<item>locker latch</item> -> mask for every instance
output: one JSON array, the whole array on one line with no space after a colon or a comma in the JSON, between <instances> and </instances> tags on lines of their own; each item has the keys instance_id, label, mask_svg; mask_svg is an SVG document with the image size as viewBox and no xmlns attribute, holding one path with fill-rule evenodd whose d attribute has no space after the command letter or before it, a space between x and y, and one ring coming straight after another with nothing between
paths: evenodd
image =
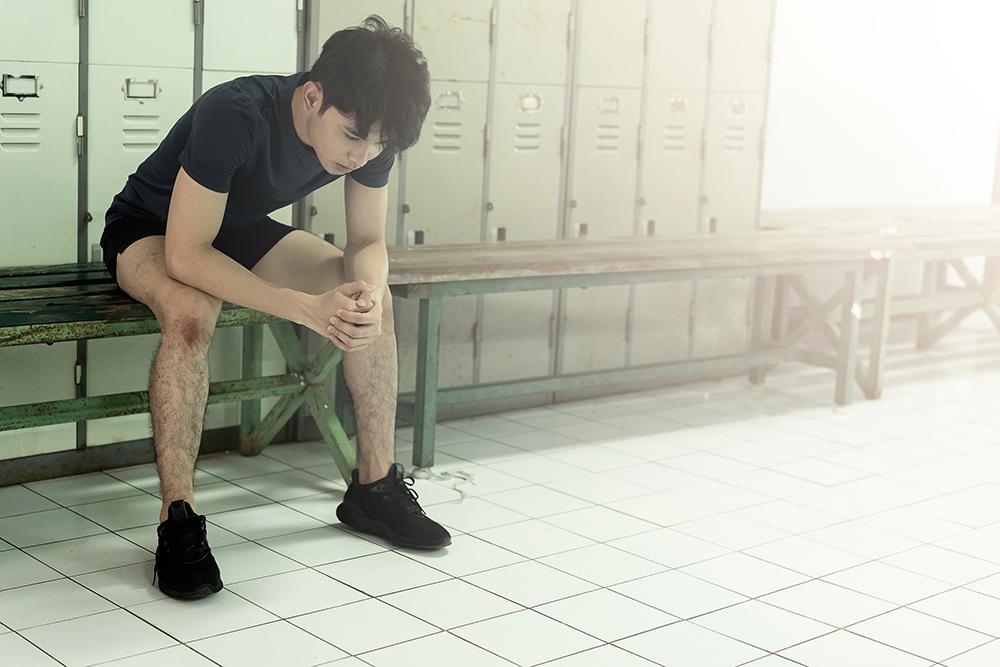
<instances>
[{"instance_id":1,"label":"locker latch","mask_svg":"<svg viewBox=\"0 0 1000 667\"><path fill-rule=\"evenodd\" d=\"M20 100L29 97L39 98L39 93L40 87L37 75L13 75L4 73L2 79L3 97L16 97Z\"/></svg>"},{"instance_id":2,"label":"locker latch","mask_svg":"<svg viewBox=\"0 0 1000 667\"><path fill-rule=\"evenodd\" d=\"M124 89L126 99L157 99L159 90L158 80L154 79L144 80L133 79L129 78L126 82Z\"/></svg>"},{"instance_id":3,"label":"locker latch","mask_svg":"<svg viewBox=\"0 0 1000 667\"><path fill-rule=\"evenodd\" d=\"M528 113L532 113L541 111L542 103L541 97L534 93L527 93L529 94L520 95L520 111Z\"/></svg>"},{"instance_id":4,"label":"locker latch","mask_svg":"<svg viewBox=\"0 0 1000 667\"><path fill-rule=\"evenodd\" d=\"M437 97L437 110L454 111L461 110L463 100L462 97L462 93L458 91L442 91Z\"/></svg>"}]
</instances>

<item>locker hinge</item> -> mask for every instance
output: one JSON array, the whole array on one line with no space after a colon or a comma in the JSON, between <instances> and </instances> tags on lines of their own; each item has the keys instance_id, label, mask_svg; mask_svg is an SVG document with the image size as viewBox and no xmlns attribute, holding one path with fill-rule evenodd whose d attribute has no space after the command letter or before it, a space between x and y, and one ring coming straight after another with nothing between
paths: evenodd
<instances>
[{"instance_id":1,"label":"locker hinge","mask_svg":"<svg viewBox=\"0 0 1000 667\"><path fill-rule=\"evenodd\" d=\"M84 155L84 143L85 129L84 117L82 114L78 114L76 121L76 130L77 152L78 158Z\"/></svg>"},{"instance_id":2,"label":"locker hinge","mask_svg":"<svg viewBox=\"0 0 1000 667\"><path fill-rule=\"evenodd\" d=\"M78 7L78 14L81 19L86 17L87 7L87 0L79 0Z\"/></svg>"},{"instance_id":3,"label":"locker hinge","mask_svg":"<svg viewBox=\"0 0 1000 667\"><path fill-rule=\"evenodd\" d=\"M567 19L567 33L566 44L567 50L571 49L572 44L575 25L575 13L569 12Z\"/></svg>"},{"instance_id":4,"label":"locker hinge","mask_svg":"<svg viewBox=\"0 0 1000 667\"><path fill-rule=\"evenodd\" d=\"M305 28L305 19L304 0L297 0L296 5L296 32L303 32Z\"/></svg>"},{"instance_id":5,"label":"locker hinge","mask_svg":"<svg viewBox=\"0 0 1000 667\"><path fill-rule=\"evenodd\" d=\"M404 30L408 30L413 31L410 29L411 23L410 19L411 17L411 3L408 1L404 1L403 26Z\"/></svg>"},{"instance_id":6,"label":"locker hinge","mask_svg":"<svg viewBox=\"0 0 1000 667\"><path fill-rule=\"evenodd\" d=\"M82 384L83 366L79 361L75 363L75 384L79 386Z\"/></svg>"},{"instance_id":7,"label":"locker hinge","mask_svg":"<svg viewBox=\"0 0 1000 667\"><path fill-rule=\"evenodd\" d=\"M193 0L193 17L194 25L197 26L202 24L204 20L204 13L203 15L204 6L201 0Z\"/></svg>"},{"instance_id":8,"label":"locker hinge","mask_svg":"<svg viewBox=\"0 0 1000 667\"><path fill-rule=\"evenodd\" d=\"M483 136L484 139L483 144L483 156L485 160L488 155L488 150L491 139L491 129L489 125L484 125Z\"/></svg>"},{"instance_id":9,"label":"locker hinge","mask_svg":"<svg viewBox=\"0 0 1000 667\"><path fill-rule=\"evenodd\" d=\"M489 34L489 45L493 45L495 40L497 25L497 10L496 6L492 6L490 13Z\"/></svg>"}]
</instances>

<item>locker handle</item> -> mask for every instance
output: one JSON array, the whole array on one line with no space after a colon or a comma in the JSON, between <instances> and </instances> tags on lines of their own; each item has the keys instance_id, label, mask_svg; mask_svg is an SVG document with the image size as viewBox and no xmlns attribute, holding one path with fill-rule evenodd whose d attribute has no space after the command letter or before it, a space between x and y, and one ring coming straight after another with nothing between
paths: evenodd
<instances>
[{"instance_id":1,"label":"locker handle","mask_svg":"<svg viewBox=\"0 0 1000 667\"><path fill-rule=\"evenodd\" d=\"M490 230L490 236L492 241L501 242L506 241L506 227L492 227Z\"/></svg>"},{"instance_id":2,"label":"locker handle","mask_svg":"<svg viewBox=\"0 0 1000 667\"><path fill-rule=\"evenodd\" d=\"M600 113L619 113L621 109L621 98L616 95L614 96L610 96L602 97L599 104Z\"/></svg>"},{"instance_id":3,"label":"locker handle","mask_svg":"<svg viewBox=\"0 0 1000 667\"><path fill-rule=\"evenodd\" d=\"M13 75L4 73L2 79L3 97L16 97L20 100L29 97L38 98L40 87L37 75Z\"/></svg>"},{"instance_id":4,"label":"locker handle","mask_svg":"<svg viewBox=\"0 0 1000 667\"><path fill-rule=\"evenodd\" d=\"M408 241L410 245L420 245L424 244L425 234L423 230L409 230L407 233Z\"/></svg>"},{"instance_id":5,"label":"locker handle","mask_svg":"<svg viewBox=\"0 0 1000 667\"><path fill-rule=\"evenodd\" d=\"M157 79L141 80L127 78L124 90L126 99L157 99L159 87Z\"/></svg>"},{"instance_id":6,"label":"locker handle","mask_svg":"<svg viewBox=\"0 0 1000 667\"><path fill-rule=\"evenodd\" d=\"M534 93L527 93L519 96L520 111L527 113L533 113L540 112L542 107L542 100L540 96Z\"/></svg>"},{"instance_id":7,"label":"locker handle","mask_svg":"<svg viewBox=\"0 0 1000 667\"><path fill-rule=\"evenodd\" d=\"M437 110L454 111L461 110L463 100L461 92L457 91L442 91L437 98Z\"/></svg>"}]
</instances>

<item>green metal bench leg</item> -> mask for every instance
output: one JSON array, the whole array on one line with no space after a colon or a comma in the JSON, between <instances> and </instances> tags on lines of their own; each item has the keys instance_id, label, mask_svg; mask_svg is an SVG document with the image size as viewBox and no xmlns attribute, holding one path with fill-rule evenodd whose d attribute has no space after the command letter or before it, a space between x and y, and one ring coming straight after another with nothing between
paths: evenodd
<instances>
[{"instance_id":1,"label":"green metal bench leg","mask_svg":"<svg viewBox=\"0 0 1000 667\"><path fill-rule=\"evenodd\" d=\"M769 342L768 331L773 321L772 311L774 307L773 301L774 293L774 277L768 276L758 276L754 282L754 290L750 346L750 351L754 352L760 350L764 342ZM766 367L758 366L750 369L748 376L751 384L756 385L763 383L767 371Z\"/></svg>"},{"instance_id":2,"label":"green metal bench leg","mask_svg":"<svg viewBox=\"0 0 1000 667\"><path fill-rule=\"evenodd\" d=\"M875 303L872 339L865 392L867 399L877 399L881 397L887 344L890 326L891 310L891 287L895 264L891 257L877 262L877 289Z\"/></svg>"},{"instance_id":3,"label":"green metal bench leg","mask_svg":"<svg viewBox=\"0 0 1000 667\"><path fill-rule=\"evenodd\" d=\"M260 423L257 428L246 437L241 439L240 452L245 456L252 456L260 454L270 443L280 430L292 417L302 404L304 400L304 391L296 394L282 397Z\"/></svg>"},{"instance_id":4,"label":"green metal bench leg","mask_svg":"<svg viewBox=\"0 0 1000 667\"><path fill-rule=\"evenodd\" d=\"M353 400L346 382L343 366L342 364L336 369L334 397L335 412L342 425L345 432L350 436L356 432L356 426L354 418L354 411Z\"/></svg>"},{"instance_id":5,"label":"green metal bench leg","mask_svg":"<svg viewBox=\"0 0 1000 667\"><path fill-rule=\"evenodd\" d=\"M839 344L836 366L835 404L843 406L852 402L855 379L858 334L860 318L860 305L856 302L862 278L862 268L846 272L845 283L841 293L841 322Z\"/></svg>"},{"instance_id":6,"label":"green metal bench leg","mask_svg":"<svg viewBox=\"0 0 1000 667\"><path fill-rule=\"evenodd\" d=\"M414 415L413 466L427 468L433 465L434 457L435 432L437 415L437 400L439 333L441 297L422 298L419 305L416 388Z\"/></svg>"},{"instance_id":7,"label":"green metal bench leg","mask_svg":"<svg viewBox=\"0 0 1000 667\"><path fill-rule=\"evenodd\" d=\"M356 467L356 451L350 442L330 404L323 385L310 385L304 393L307 406L324 438L345 482L351 483L351 471Z\"/></svg>"},{"instance_id":8,"label":"green metal bench leg","mask_svg":"<svg viewBox=\"0 0 1000 667\"><path fill-rule=\"evenodd\" d=\"M263 336L263 326L259 324L245 325L242 332L242 375L244 379L262 376ZM249 443L250 434L257 429L261 422L261 399L255 399L241 402L240 431L240 451L244 454L254 448Z\"/></svg>"}]
</instances>

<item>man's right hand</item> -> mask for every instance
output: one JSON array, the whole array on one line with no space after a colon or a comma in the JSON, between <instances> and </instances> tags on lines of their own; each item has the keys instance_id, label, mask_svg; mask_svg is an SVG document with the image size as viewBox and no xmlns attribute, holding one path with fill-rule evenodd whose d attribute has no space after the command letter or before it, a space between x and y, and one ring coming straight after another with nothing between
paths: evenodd
<instances>
[{"instance_id":1,"label":"man's right hand","mask_svg":"<svg viewBox=\"0 0 1000 667\"><path fill-rule=\"evenodd\" d=\"M300 323L327 339L344 352L353 350L328 332L330 321L338 310L363 311L368 309L359 308L355 298L359 293L370 292L372 287L364 281L356 281L348 283L344 283L333 289L319 295L307 295L305 318Z\"/></svg>"}]
</instances>

